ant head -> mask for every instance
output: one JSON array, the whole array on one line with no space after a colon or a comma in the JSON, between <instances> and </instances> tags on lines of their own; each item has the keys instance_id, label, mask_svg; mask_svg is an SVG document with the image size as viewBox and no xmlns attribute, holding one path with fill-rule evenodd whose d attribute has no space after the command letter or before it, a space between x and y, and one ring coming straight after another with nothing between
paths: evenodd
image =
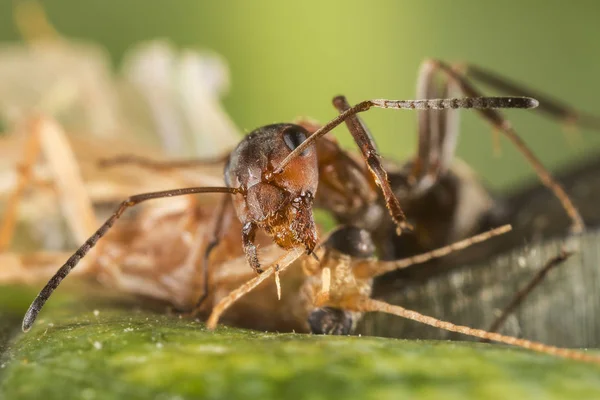
<instances>
[{"instance_id":1,"label":"ant head","mask_svg":"<svg viewBox=\"0 0 600 400\"><path fill-rule=\"evenodd\" d=\"M288 248L302 242L310 250L315 247L316 235L312 214L312 200L317 189L318 177L317 152L313 144L290 162L281 173L273 173L283 160L309 136L308 131L299 125L291 124L275 124L258 128L245 137L231 154L230 158L225 170L225 178L228 186L242 188L245 196L236 196L234 200L236 211L242 223L251 222L265 229L281 247Z\"/></svg>"}]
</instances>

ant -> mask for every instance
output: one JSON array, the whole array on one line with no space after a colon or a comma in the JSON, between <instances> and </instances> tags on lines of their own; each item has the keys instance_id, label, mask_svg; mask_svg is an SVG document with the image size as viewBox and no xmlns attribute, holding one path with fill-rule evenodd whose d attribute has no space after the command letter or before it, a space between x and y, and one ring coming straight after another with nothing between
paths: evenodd
<instances>
[{"instance_id":1,"label":"ant","mask_svg":"<svg viewBox=\"0 0 600 400\"><path fill-rule=\"evenodd\" d=\"M22 328L28 332L45 303L59 284L127 209L145 201L161 198L204 193L220 193L234 195L232 203L224 198L218 213L214 237L207 250L207 255L218 242L218 238L223 229L224 216L232 204L242 225L242 243L249 265L259 274L262 270L254 241L258 228L262 228L280 248L291 249L301 244L308 254L312 254L317 242L317 234L312 212L312 207L319 179L317 153L314 142L350 118L350 131L364 158L375 182L380 188L398 234L410 227L397 199L390 186L372 137L353 123L352 117L373 108L385 108L414 110L468 108L480 109L509 108L535 108L538 104L536 99L525 97L476 97L415 100L367 100L347 109L311 135L304 127L293 124L275 124L258 128L245 137L228 157L224 172L226 187L193 187L134 195L123 201L114 213L66 262L49 281L30 306L24 318ZM333 99L335 104L346 101L341 95ZM205 290L198 303L202 303L207 294ZM203 276L207 276L206 263Z\"/></svg>"},{"instance_id":2,"label":"ant","mask_svg":"<svg viewBox=\"0 0 600 400\"><path fill-rule=\"evenodd\" d=\"M506 231L506 227L500 227L495 233L491 232L437 250L433 252L408 259L385 263L377 262L373 257L374 246L367 231L344 228L333 233L322 247L324 251L322 262L303 268L307 277L301 297L307 298L310 312L305 320L310 326L310 331L317 333L349 333L363 311L382 311L391 312L396 309L385 310L374 303L360 306L350 304L346 298L348 294L354 295L358 294L361 302L368 298L373 277L388 271L427 261L433 258L442 257L449 253ZM251 290L253 282L263 282L275 268L270 268L268 272L247 283L217 304L214 309L208 324L214 324L226 307ZM303 251L296 246L277 262L283 269L300 256ZM505 336L483 336L476 330L470 330L468 334L474 334L479 337L508 342ZM555 353L579 359L586 359L587 356L558 349ZM358 284L359 290L353 294L354 287L339 271L351 276ZM531 342L510 338L510 343L530 346ZM554 348L536 344L535 348L550 352L554 352ZM341 268L349 262L355 264L357 268ZM324 286L320 291L316 290L319 285ZM345 295L331 296L337 292ZM221 269L228 269L226 264ZM449 325L438 325L447 328Z\"/></svg>"}]
</instances>

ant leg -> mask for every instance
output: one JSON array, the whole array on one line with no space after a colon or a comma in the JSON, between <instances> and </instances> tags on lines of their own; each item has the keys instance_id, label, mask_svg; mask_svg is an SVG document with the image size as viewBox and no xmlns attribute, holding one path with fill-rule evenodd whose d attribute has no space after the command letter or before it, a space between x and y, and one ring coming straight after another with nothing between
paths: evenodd
<instances>
[{"instance_id":1,"label":"ant leg","mask_svg":"<svg viewBox=\"0 0 600 400\"><path fill-rule=\"evenodd\" d=\"M395 270L406 268L417 264L421 264L437 258L443 257L453 252L458 251L490 239L508 232L512 230L511 225L505 225L470 237L454 243L423 253L413 256L397 260L389 261L381 261L375 260L371 262L362 263L355 267L353 271L356 277L361 278L373 278Z\"/></svg>"},{"instance_id":2,"label":"ant leg","mask_svg":"<svg viewBox=\"0 0 600 400\"><path fill-rule=\"evenodd\" d=\"M381 163L381 158L377 150L375 141L363 122L357 115L352 115L345 119L347 127L361 151L373 178L382 191L386 205L393 219L397 226L397 233L400 234L402 230L409 229L413 229L406 221L405 215L401 208L400 204L391 187L386 172ZM333 99L333 104L341 114L351 109L351 108L345 97L339 96Z\"/></svg>"},{"instance_id":3,"label":"ant leg","mask_svg":"<svg viewBox=\"0 0 600 400\"><path fill-rule=\"evenodd\" d=\"M207 321L207 328L211 330L215 329L222 314L239 299L251 291L276 272L281 273L290 265L307 251L302 247L296 247L286 253L272 264L261 274L251 279L233 291L227 296L219 301L214 307Z\"/></svg>"},{"instance_id":4,"label":"ant leg","mask_svg":"<svg viewBox=\"0 0 600 400\"><path fill-rule=\"evenodd\" d=\"M471 64L466 64L464 67L464 74L487 85L500 91L518 95L537 98L540 101L539 112L567 123L571 123L590 129L600 130L600 117L583 113L560 101L553 97L528 88L521 84L512 81L493 72Z\"/></svg>"},{"instance_id":5,"label":"ant leg","mask_svg":"<svg viewBox=\"0 0 600 400\"><path fill-rule=\"evenodd\" d=\"M254 222L248 222L242 226L242 241L245 254L249 265L253 268L255 272L259 274L263 273L263 270L261 269L257 254L257 249L254 243L256 231L258 227Z\"/></svg>"},{"instance_id":6,"label":"ant leg","mask_svg":"<svg viewBox=\"0 0 600 400\"><path fill-rule=\"evenodd\" d=\"M465 326L457 325L415 312L396 305L391 305L384 302L368 298L351 298L344 301L340 302L339 306L346 310L364 312L382 312L398 316L448 331L460 333L465 335L507 344L527 349L546 354L553 355L575 360L596 363L600 363L600 356L596 356L579 351L547 345L541 343L495 333L479 329L475 329Z\"/></svg>"},{"instance_id":7,"label":"ant leg","mask_svg":"<svg viewBox=\"0 0 600 400\"><path fill-rule=\"evenodd\" d=\"M26 332L30 329L42 308L53 292L58 287L61 282L88 252L95 246L99 239L104 236L127 209L145 201L162 198L204 193L220 193L237 194L242 192L241 188L218 187L194 187L147 193L132 196L122 202L118 208L100 227L94 234L87 239L84 243L66 262L49 281L34 300L25 314L22 325L22 329Z\"/></svg>"},{"instance_id":8,"label":"ant leg","mask_svg":"<svg viewBox=\"0 0 600 400\"><path fill-rule=\"evenodd\" d=\"M190 168L205 166L224 164L229 159L229 154L211 159L200 159L170 160L165 161L154 160L146 157L129 154L125 154L99 160L98 166L102 168L107 168L126 165L134 165L140 167L159 171L164 170Z\"/></svg>"},{"instance_id":9,"label":"ant leg","mask_svg":"<svg viewBox=\"0 0 600 400\"><path fill-rule=\"evenodd\" d=\"M224 197L220 203L216 218L211 240L208 244L205 250L202 264L203 286L203 290L201 295L198 299L192 312L192 314L196 314L200 309L207 298L209 293L209 265L210 255L213 249L217 247L220 242L225 227L229 225L230 220L228 212L232 210L229 206L232 204L230 198Z\"/></svg>"},{"instance_id":10,"label":"ant leg","mask_svg":"<svg viewBox=\"0 0 600 400\"><path fill-rule=\"evenodd\" d=\"M579 212L560 184L558 183L512 127L510 123L499 111L489 108L478 110L485 120L486 120L506 136L526 158L532 166L543 184L551 190L561 203L566 212L572 220L572 231L579 234L585 230L584 222ZM428 60L432 68L435 68L457 84L462 93L470 97L477 97L482 94L469 82L465 76L439 60Z\"/></svg>"},{"instance_id":11,"label":"ant leg","mask_svg":"<svg viewBox=\"0 0 600 400\"><path fill-rule=\"evenodd\" d=\"M499 317L493 322L488 330L490 332L497 332L505 322L508 316L515 311L536 286L540 284L551 269L561 264L574 254L573 252L568 252L563 250L556 256L547 261L545 265L534 275L527 285L517 292L509 303L504 309Z\"/></svg>"}]
</instances>

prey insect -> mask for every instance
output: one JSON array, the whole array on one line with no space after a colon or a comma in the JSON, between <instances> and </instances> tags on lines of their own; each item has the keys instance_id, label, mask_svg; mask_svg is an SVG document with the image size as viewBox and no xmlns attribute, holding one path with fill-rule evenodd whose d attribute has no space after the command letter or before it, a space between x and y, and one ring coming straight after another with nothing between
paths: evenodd
<instances>
[{"instance_id":1,"label":"prey insect","mask_svg":"<svg viewBox=\"0 0 600 400\"><path fill-rule=\"evenodd\" d=\"M472 108L479 109L510 108L534 108L539 104L535 99L524 97L478 97L423 100L369 100L359 103L340 114L311 135L302 126L291 124L276 124L259 128L245 137L230 155L225 168L225 187L195 187L148 193L132 196L122 202L114 213L66 262L50 280L30 306L23 320L23 331L29 330L43 306L60 283L97 242L103 237L128 208L152 199L204 193L220 193L233 195L233 199L224 198L220 216L224 215L232 203L242 227L242 243L248 263L258 274L262 271L254 241L258 228L262 228L276 244L285 249L301 246L309 253L313 252L317 242L317 234L312 212L312 205L318 182L318 160L314 142L349 118L373 108L420 109ZM386 205L399 233L404 229L409 228L399 202L392 191L372 138L361 130L351 129L351 134L358 145L374 180L381 189ZM215 244L223 227L224 218L218 218L215 231ZM337 97L334 102L344 101L342 97Z\"/></svg>"},{"instance_id":2,"label":"prey insect","mask_svg":"<svg viewBox=\"0 0 600 400\"><path fill-rule=\"evenodd\" d=\"M444 256L454 251L460 250L509 231L511 226L503 226L475 236L429 252L395 261L379 261L374 256L375 247L369 232L363 229L350 226L342 226L331 233L319 249L319 261L306 257L301 260L306 277L297 294L293 293L300 303L295 313L288 318L298 317L298 314L307 321L313 333L328 334L349 334L364 312L382 312L398 316L457 333L525 348L544 353L582 361L600 363L600 357L575 350L560 348L532 341L450 323L374 299L370 297L373 278L390 271L405 268ZM213 330L224 312L243 296L249 293L277 271L284 272L301 254L303 248L297 247L281 257L262 274L245 283L215 305L206 325Z\"/></svg>"}]
</instances>

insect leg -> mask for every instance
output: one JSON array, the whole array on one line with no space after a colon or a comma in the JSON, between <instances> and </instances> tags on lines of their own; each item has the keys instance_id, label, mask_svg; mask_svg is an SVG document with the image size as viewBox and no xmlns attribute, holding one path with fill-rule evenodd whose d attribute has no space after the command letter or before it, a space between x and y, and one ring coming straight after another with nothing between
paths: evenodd
<instances>
[{"instance_id":1,"label":"insect leg","mask_svg":"<svg viewBox=\"0 0 600 400\"><path fill-rule=\"evenodd\" d=\"M22 326L23 331L28 331L33 324L43 306L60 283L79 262L96 244L100 238L102 238L127 209L145 201L154 199L201 193L221 193L236 194L241 192L241 189L225 187L194 187L147 193L132 196L122 202L112 216L108 218L92 236L87 239L84 243L66 262L49 281L34 300L25 314Z\"/></svg>"},{"instance_id":2,"label":"insect leg","mask_svg":"<svg viewBox=\"0 0 600 400\"><path fill-rule=\"evenodd\" d=\"M517 292L499 316L493 322L488 330L490 332L495 332L499 331L509 315L514 312L532 291L536 286L540 284L551 269L560 265L575 253L569 252L563 250L556 256L547 261L545 265L533 276L526 286Z\"/></svg>"},{"instance_id":3,"label":"insect leg","mask_svg":"<svg viewBox=\"0 0 600 400\"><path fill-rule=\"evenodd\" d=\"M223 233L227 226L229 225L232 208L230 207L232 204L230 197L223 197L222 201L220 202L211 239L205 250L202 263L203 285L203 290L201 295L198 299L192 313L194 314L198 312L207 298L209 293L209 265L210 255L212 251L220 242Z\"/></svg>"},{"instance_id":4,"label":"insect leg","mask_svg":"<svg viewBox=\"0 0 600 400\"><path fill-rule=\"evenodd\" d=\"M497 110L490 108L478 110L481 115L491 124L501 132L509 139L531 164L541 181L545 185L551 190L561 203L566 212L572 220L572 231L575 233L583 232L585 228L584 222L579 212L560 184L555 180L549 171L545 168L541 162L529 148L512 127L509 121ZM467 79L466 77L446 64L438 60L429 60L425 61L444 74L456 84L464 94L470 97L476 97L481 96L481 92L476 89Z\"/></svg>"},{"instance_id":5,"label":"insect leg","mask_svg":"<svg viewBox=\"0 0 600 400\"><path fill-rule=\"evenodd\" d=\"M406 218L401 208L400 204L391 187L386 172L381 163L381 158L378 153L375 141L363 122L357 115L351 115L345 121L347 127L359 148L365 160L374 180L381 190L387 207L398 229L398 233L405 229L410 229L410 225L405 222ZM351 108L345 97L339 96L334 99L333 103L340 113L344 113Z\"/></svg>"}]
</instances>

